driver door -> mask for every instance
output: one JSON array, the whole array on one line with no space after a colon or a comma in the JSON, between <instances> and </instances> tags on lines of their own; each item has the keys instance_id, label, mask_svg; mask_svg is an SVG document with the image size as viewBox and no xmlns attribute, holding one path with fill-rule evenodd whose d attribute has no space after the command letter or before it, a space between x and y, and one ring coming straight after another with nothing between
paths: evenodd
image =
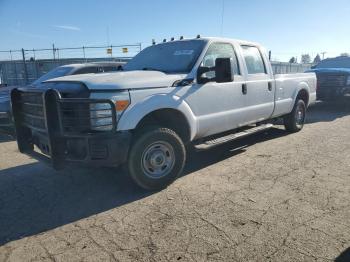
<instances>
[{"instance_id":1,"label":"driver door","mask_svg":"<svg viewBox=\"0 0 350 262\"><path fill-rule=\"evenodd\" d=\"M203 84L194 83L185 98L185 100L190 106L198 120L198 137L203 137L219 133L236 128L245 121L242 117L241 111L244 106L244 99L242 96L242 84L244 84L244 80L241 74L240 68L234 47L231 43L213 42L209 47L202 61L201 66L214 68L216 58L230 58L232 74L234 77L234 82L218 83L213 81ZM214 70L203 74L207 78L211 78L215 77L215 71Z\"/></svg>"}]
</instances>

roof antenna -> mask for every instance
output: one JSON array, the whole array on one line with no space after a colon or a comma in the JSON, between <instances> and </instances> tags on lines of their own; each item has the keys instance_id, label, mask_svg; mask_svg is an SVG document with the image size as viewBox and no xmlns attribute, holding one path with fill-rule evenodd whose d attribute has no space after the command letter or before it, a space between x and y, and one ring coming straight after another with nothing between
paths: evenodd
<instances>
[{"instance_id":1,"label":"roof antenna","mask_svg":"<svg viewBox=\"0 0 350 262\"><path fill-rule=\"evenodd\" d=\"M200 34L198 34L196 38L201 38Z\"/></svg>"},{"instance_id":2,"label":"roof antenna","mask_svg":"<svg viewBox=\"0 0 350 262\"><path fill-rule=\"evenodd\" d=\"M225 4L225 0L222 0L222 7L221 22L221 36L223 36L223 30L224 18Z\"/></svg>"}]
</instances>

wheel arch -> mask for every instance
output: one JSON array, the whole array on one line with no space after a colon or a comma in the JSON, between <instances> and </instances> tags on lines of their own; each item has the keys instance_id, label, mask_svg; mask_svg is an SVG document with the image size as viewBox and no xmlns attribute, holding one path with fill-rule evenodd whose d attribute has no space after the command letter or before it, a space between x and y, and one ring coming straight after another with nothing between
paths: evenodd
<instances>
[{"instance_id":1,"label":"wheel arch","mask_svg":"<svg viewBox=\"0 0 350 262\"><path fill-rule=\"evenodd\" d=\"M133 130L138 129L147 124L155 124L157 123L165 127L171 128L178 132L182 139L187 142L192 141L197 132L197 121L190 107L185 101L176 96L171 97L163 95L155 95L137 103L136 103L125 111L121 117L118 126L118 130Z\"/></svg>"},{"instance_id":2,"label":"wheel arch","mask_svg":"<svg viewBox=\"0 0 350 262\"><path fill-rule=\"evenodd\" d=\"M308 107L310 100L310 89L307 83L305 82L301 82L298 86L294 95L294 105L298 99L302 99L307 107Z\"/></svg>"}]
</instances>

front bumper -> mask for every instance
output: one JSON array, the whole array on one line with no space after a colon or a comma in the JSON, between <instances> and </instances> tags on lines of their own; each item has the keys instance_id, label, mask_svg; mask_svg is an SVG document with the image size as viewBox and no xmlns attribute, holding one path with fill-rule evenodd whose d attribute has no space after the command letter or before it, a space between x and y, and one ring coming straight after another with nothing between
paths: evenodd
<instances>
[{"instance_id":1,"label":"front bumper","mask_svg":"<svg viewBox=\"0 0 350 262\"><path fill-rule=\"evenodd\" d=\"M61 144L61 150L56 150L54 154L50 153L50 144L48 138L37 134L32 137L32 143L25 141L17 142L21 152L27 154L35 159L46 163L53 166L55 169L59 170L71 165L90 166L118 166L124 163L127 159L131 134L127 132L117 132L112 135L104 135L72 136L57 137L55 140L51 140L51 143L56 144Z\"/></svg>"},{"instance_id":2,"label":"front bumper","mask_svg":"<svg viewBox=\"0 0 350 262\"><path fill-rule=\"evenodd\" d=\"M112 103L107 100L85 99L69 99L61 98L59 93L55 90L41 91L21 89L14 89L11 95L13 115L17 138L17 142L20 152L27 154L38 160L50 163L56 169L61 169L71 164L101 166L117 166L125 162L127 158L131 137L131 133L127 131L119 132L116 131L116 113L113 104L110 105L110 115L113 126L110 131L90 132L74 129L80 129L84 124L89 123L90 119L80 124L87 116L86 114L82 116L77 114L77 110L83 111L81 107L73 109L70 107L65 107L67 103L71 106L82 104L89 110L91 103ZM69 115L69 118L63 113L67 111L73 111L74 115Z\"/></svg>"},{"instance_id":3,"label":"front bumper","mask_svg":"<svg viewBox=\"0 0 350 262\"><path fill-rule=\"evenodd\" d=\"M341 97L347 94L350 94L350 86L342 86L338 87L320 87L317 91L317 99L321 99L321 100L325 98L334 98Z\"/></svg>"}]
</instances>

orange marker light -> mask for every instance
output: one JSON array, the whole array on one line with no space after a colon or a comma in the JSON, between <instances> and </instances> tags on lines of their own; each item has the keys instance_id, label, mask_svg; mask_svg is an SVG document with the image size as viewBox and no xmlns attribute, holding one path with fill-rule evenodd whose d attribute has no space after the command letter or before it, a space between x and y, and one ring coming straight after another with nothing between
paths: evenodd
<instances>
[{"instance_id":1,"label":"orange marker light","mask_svg":"<svg viewBox=\"0 0 350 262\"><path fill-rule=\"evenodd\" d=\"M129 100L119 100L115 102L115 107L117 111L121 111L125 110L128 106L129 104Z\"/></svg>"}]
</instances>

